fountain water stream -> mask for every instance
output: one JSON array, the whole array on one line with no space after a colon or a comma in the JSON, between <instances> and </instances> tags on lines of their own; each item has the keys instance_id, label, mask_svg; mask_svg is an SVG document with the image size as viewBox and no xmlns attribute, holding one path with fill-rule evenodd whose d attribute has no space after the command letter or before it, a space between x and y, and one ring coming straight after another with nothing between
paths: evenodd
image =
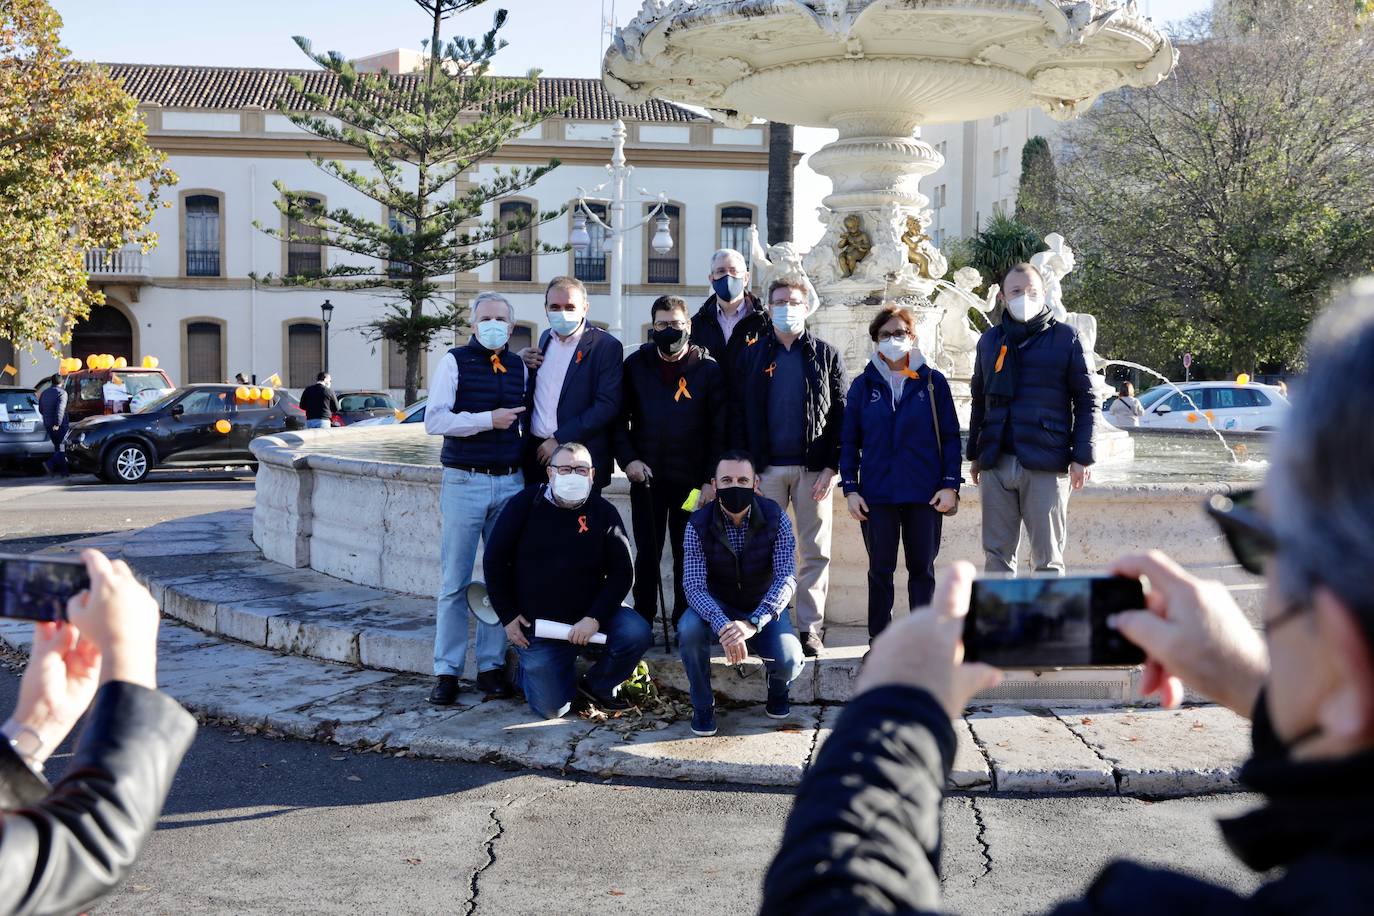
<instances>
[{"instance_id":1,"label":"fountain water stream","mask_svg":"<svg viewBox=\"0 0 1374 916\"><path fill-rule=\"evenodd\" d=\"M1157 378L1173 389L1187 401L1200 418L1206 421L1208 428L1217 438L1230 456L1232 463L1239 463L1240 459L1235 450L1226 441L1224 437L1214 424L1211 417L1185 392L1175 383L1154 369L1140 364L1124 360L1104 360L1100 365L1118 365L1142 371Z\"/></svg>"}]
</instances>

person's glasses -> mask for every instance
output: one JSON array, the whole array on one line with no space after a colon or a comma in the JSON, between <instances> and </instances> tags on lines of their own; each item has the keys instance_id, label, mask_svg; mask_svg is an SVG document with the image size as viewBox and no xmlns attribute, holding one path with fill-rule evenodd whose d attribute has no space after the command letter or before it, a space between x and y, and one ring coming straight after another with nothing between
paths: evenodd
<instances>
[{"instance_id":1,"label":"person's glasses","mask_svg":"<svg viewBox=\"0 0 1374 916\"><path fill-rule=\"evenodd\" d=\"M1256 575L1263 575L1266 563L1276 550L1277 541L1273 528L1257 509L1258 489L1249 489L1226 495L1218 494L1211 497L1206 506L1206 512L1218 525L1238 563L1247 571Z\"/></svg>"},{"instance_id":2,"label":"person's glasses","mask_svg":"<svg viewBox=\"0 0 1374 916\"><path fill-rule=\"evenodd\" d=\"M878 335L878 341L881 342L891 340L896 340L901 341L909 338L909 334L905 331L898 331L894 332L880 331Z\"/></svg>"},{"instance_id":3,"label":"person's glasses","mask_svg":"<svg viewBox=\"0 0 1374 916\"><path fill-rule=\"evenodd\" d=\"M712 271L711 276L712 280L721 278L728 275L732 277L739 278L743 277L747 272L733 267L728 269L722 268L718 268Z\"/></svg>"},{"instance_id":4,"label":"person's glasses","mask_svg":"<svg viewBox=\"0 0 1374 916\"><path fill-rule=\"evenodd\" d=\"M805 302L791 299L787 299L785 300L775 300L770 302L770 306L777 308L792 306L793 307L800 307L805 305Z\"/></svg>"},{"instance_id":5,"label":"person's glasses","mask_svg":"<svg viewBox=\"0 0 1374 916\"><path fill-rule=\"evenodd\" d=\"M674 321L656 321L652 324L655 331L662 331L670 329L685 330L688 322L680 320Z\"/></svg>"},{"instance_id":6,"label":"person's glasses","mask_svg":"<svg viewBox=\"0 0 1374 916\"><path fill-rule=\"evenodd\" d=\"M561 466L552 466L555 473L561 476L566 476L570 474L576 474L580 476L585 477L589 475L592 469L590 466L581 466L563 465Z\"/></svg>"}]
</instances>

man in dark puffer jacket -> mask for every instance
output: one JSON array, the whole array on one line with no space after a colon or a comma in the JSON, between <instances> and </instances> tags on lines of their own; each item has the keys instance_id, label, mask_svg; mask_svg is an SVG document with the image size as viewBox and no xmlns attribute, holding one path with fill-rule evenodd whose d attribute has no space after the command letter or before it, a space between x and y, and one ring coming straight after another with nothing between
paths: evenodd
<instances>
[{"instance_id":1,"label":"man in dark puffer jacket","mask_svg":"<svg viewBox=\"0 0 1374 916\"><path fill-rule=\"evenodd\" d=\"M1055 321L1047 307L1043 278L1033 265L1019 263L1006 272L999 295L1006 308L1000 325L985 332L979 341L971 387L972 402L967 450L973 483L979 485L985 567L988 572L1015 574L1022 523L1029 533L1034 570L1063 574L1067 536L1066 515L1070 489L1082 489L1093 461L1093 429L1097 406L1084 350L1074 327Z\"/></svg>"}]
</instances>

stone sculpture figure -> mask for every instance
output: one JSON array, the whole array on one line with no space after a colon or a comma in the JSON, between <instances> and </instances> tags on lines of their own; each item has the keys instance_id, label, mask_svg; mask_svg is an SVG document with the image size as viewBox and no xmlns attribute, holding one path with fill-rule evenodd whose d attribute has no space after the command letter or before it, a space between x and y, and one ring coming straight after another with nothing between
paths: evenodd
<instances>
[{"instance_id":1,"label":"stone sculpture figure","mask_svg":"<svg viewBox=\"0 0 1374 916\"><path fill-rule=\"evenodd\" d=\"M859 265L868 255L872 248L872 244L869 235L862 230L861 218L856 214L851 214L844 217L843 221L844 231L840 237L837 248L841 276L851 277Z\"/></svg>"},{"instance_id":2,"label":"stone sculpture figure","mask_svg":"<svg viewBox=\"0 0 1374 916\"><path fill-rule=\"evenodd\" d=\"M906 229L901 240L907 248L908 254L908 262L916 267L919 274L924 277L932 278L930 259L923 249L923 244L931 241L930 237L922 231L923 228L915 216L908 216L906 220Z\"/></svg>"},{"instance_id":3,"label":"stone sculpture figure","mask_svg":"<svg viewBox=\"0 0 1374 916\"><path fill-rule=\"evenodd\" d=\"M843 230L843 215L823 206L817 208L819 219L827 228L818 243L805 256L803 262L804 269L813 283L822 288L834 282L838 277L837 247Z\"/></svg>"},{"instance_id":4,"label":"stone sculpture figure","mask_svg":"<svg viewBox=\"0 0 1374 916\"><path fill-rule=\"evenodd\" d=\"M1062 322L1067 320L1068 313L1062 301L1062 280L1076 265L1075 255L1071 247L1067 245L1063 236L1058 233L1051 233L1044 238L1049 248L1032 256L1029 262L1040 271L1045 283L1046 301L1055 319Z\"/></svg>"},{"instance_id":5,"label":"stone sculpture figure","mask_svg":"<svg viewBox=\"0 0 1374 916\"><path fill-rule=\"evenodd\" d=\"M986 316L995 305L996 288L995 284L987 300L981 300L972 292L982 281L979 271L971 267L964 267L954 272L952 284L943 284L934 302L943 309L938 329L939 338L934 352L943 354L944 365L936 366L953 378L965 379L972 376L976 355L976 346L981 333L970 323L969 314L971 308Z\"/></svg>"},{"instance_id":6,"label":"stone sculpture figure","mask_svg":"<svg viewBox=\"0 0 1374 916\"><path fill-rule=\"evenodd\" d=\"M750 270L760 290L760 296L766 299L768 286L777 278L800 278L806 286L809 306L808 315L814 314L820 306L819 297L803 265L803 257L793 242L786 242L770 246L765 250L760 242L756 226L750 226Z\"/></svg>"}]
</instances>

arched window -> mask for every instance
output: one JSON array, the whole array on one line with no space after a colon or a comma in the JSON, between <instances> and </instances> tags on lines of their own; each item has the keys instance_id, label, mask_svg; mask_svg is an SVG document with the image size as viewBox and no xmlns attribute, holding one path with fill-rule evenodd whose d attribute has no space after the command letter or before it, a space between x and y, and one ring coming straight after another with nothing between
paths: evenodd
<instances>
[{"instance_id":1,"label":"arched window","mask_svg":"<svg viewBox=\"0 0 1374 916\"><path fill-rule=\"evenodd\" d=\"M646 227L645 243L648 254L647 261L647 282L653 284L679 284L681 275L680 264L680 256L683 243L680 230L681 226L681 210L677 205L665 205L661 213L648 220ZM660 253L653 250L652 241L657 229L660 216L666 216L668 220L668 231L673 241L673 247L665 253Z\"/></svg>"},{"instance_id":2,"label":"arched window","mask_svg":"<svg viewBox=\"0 0 1374 916\"><path fill-rule=\"evenodd\" d=\"M321 244L298 241L288 241L287 260L287 272L289 276L317 276L323 271L323 256ZM287 219L288 239L298 236L311 237L319 237L322 232L295 219ZM324 209L322 199L315 197L303 198L302 205L308 212L319 213Z\"/></svg>"},{"instance_id":3,"label":"arched window","mask_svg":"<svg viewBox=\"0 0 1374 916\"><path fill-rule=\"evenodd\" d=\"M498 240L498 244L504 245L519 243L523 253L505 255L499 259L499 279L503 281L529 281L533 279L533 256L532 251L534 236L532 221L533 209L530 203L523 201L507 201L500 204L499 211L499 220L503 227L513 224L523 225L523 228L505 234Z\"/></svg>"},{"instance_id":4,"label":"arched window","mask_svg":"<svg viewBox=\"0 0 1374 916\"><path fill-rule=\"evenodd\" d=\"M223 330L220 324L212 321L191 321L186 324L186 354L185 379L188 384L223 382L225 377L222 355Z\"/></svg>"},{"instance_id":5,"label":"arched window","mask_svg":"<svg viewBox=\"0 0 1374 916\"><path fill-rule=\"evenodd\" d=\"M320 324L313 322L297 322L287 326L287 383L289 388L304 388L315 382L317 376L323 369L323 330Z\"/></svg>"},{"instance_id":6,"label":"arched window","mask_svg":"<svg viewBox=\"0 0 1374 916\"><path fill-rule=\"evenodd\" d=\"M725 206L720 209L720 248L729 248L741 252L748 260L750 249L749 229L755 222L754 209L744 206Z\"/></svg>"},{"instance_id":7,"label":"arched window","mask_svg":"<svg viewBox=\"0 0 1374 916\"><path fill-rule=\"evenodd\" d=\"M604 249L608 233L604 227L589 217L585 225L591 241L585 253L581 254L574 253L574 277L585 282L606 282L609 256ZM587 208L603 221L609 223L609 210L605 204L588 202Z\"/></svg>"},{"instance_id":8,"label":"arched window","mask_svg":"<svg viewBox=\"0 0 1374 916\"><path fill-rule=\"evenodd\" d=\"M220 250L220 201L215 195L197 194L185 197L185 242L186 276L191 277L216 277L221 275Z\"/></svg>"}]
</instances>

